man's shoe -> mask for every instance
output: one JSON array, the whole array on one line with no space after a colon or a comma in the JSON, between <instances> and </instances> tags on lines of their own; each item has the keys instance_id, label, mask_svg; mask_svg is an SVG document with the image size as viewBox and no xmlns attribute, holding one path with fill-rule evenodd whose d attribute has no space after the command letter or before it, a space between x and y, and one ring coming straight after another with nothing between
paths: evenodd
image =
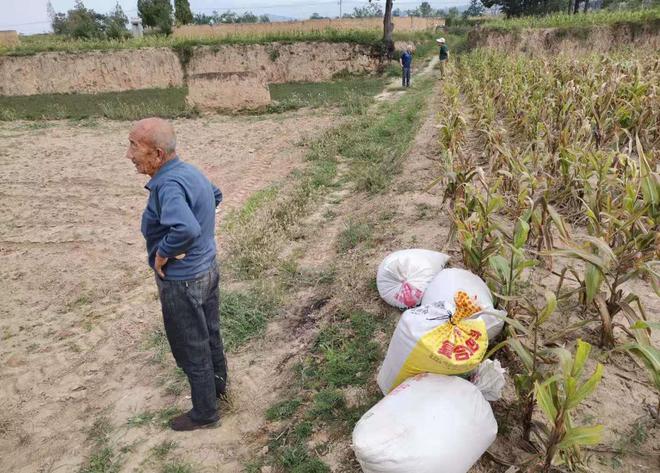
<instances>
[{"instance_id":1,"label":"man's shoe","mask_svg":"<svg viewBox=\"0 0 660 473\"><path fill-rule=\"evenodd\" d=\"M195 422L191 419L187 413L177 416L170 420L169 424L171 429L175 431L190 431L199 429L212 428L219 426L219 421L213 421L205 423L199 423Z\"/></svg>"}]
</instances>

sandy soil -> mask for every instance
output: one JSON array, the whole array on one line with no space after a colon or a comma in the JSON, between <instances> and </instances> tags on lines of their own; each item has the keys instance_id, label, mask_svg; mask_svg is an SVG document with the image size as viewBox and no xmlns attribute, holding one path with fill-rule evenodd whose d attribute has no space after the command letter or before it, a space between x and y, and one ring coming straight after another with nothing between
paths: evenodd
<instances>
[{"instance_id":1,"label":"sandy soil","mask_svg":"<svg viewBox=\"0 0 660 473\"><path fill-rule=\"evenodd\" d=\"M148 410L155 412L171 405L172 397L164 394L159 368L150 362L151 352L145 348L145 338L161 325L159 305L150 270L146 267L144 245L138 226L147 194L143 186L148 178L136 174L132 164L124 156L129 123L101 121L79 125L63 122L0 124L0 198L0 253L2 257L0 299L0 471L17 473L76 471L94 446L87 440L90 427L103 415L111 419L110 446L125 449L123 471L149 471L148 450L170 434L157 428L128 429L125 424L130 417ZM216 117L176 121L180 156L200 167L224 192L223 213L241 204L253 192L283 177L303 163L301 142L338 122L331 113L303 111L270 117ZM239 354L230 358L235 402L242 407L225 416L222 429L206 431L194 437L184 434L175 439L181 447L215 471L240 472L239 459L245 452L244 435L258 430L263 420L262 412L275 395L259 383L269 377L268 386L278 381L267 369L271 360L263 363L252 353L250 363ZM272 326L268 334L276 340L278 327ZM275 350L268 357L286 356Z\"/></svg>"}]
</instances>

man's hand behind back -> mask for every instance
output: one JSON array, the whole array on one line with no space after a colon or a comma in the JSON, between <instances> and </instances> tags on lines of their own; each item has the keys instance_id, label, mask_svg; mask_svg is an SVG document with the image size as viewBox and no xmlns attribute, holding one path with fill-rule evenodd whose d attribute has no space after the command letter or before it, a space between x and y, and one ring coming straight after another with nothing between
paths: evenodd
<instances>
[{"instance_id":1,"label":"man's hand behind back","mask_svg":"<svg viewBox=\"0 0 660 473\"><path fill-rule=\"evenodd\" d=\"M162 278L166 277L162 268L168 263L169 258L161 256L157 251L156 253L154 267L157 274ZM186 256L185 252L176 256L175 257L176 260L181 260Z\"/></svg>"}]
</instances>

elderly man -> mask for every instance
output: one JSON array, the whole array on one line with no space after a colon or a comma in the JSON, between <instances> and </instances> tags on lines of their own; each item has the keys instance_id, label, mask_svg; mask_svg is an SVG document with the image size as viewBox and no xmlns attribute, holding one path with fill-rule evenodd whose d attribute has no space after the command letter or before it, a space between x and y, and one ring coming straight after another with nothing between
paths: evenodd
<instances>
[{"instance_id":1,"label":"elderly man","mask_svg":"<svg viewBox=\"0 0 660 473\"><path fill-rule=\"evenodd\" d=\"M216 208L222 200L222 194L197 168L180 160L176 153L176 141L174 129L167 121L156 118L147 118L136 123L129 134L129 145L126 155L134 164L138 172L151 177L145 187L149 192L147 205L142 216L141 230L146 242L149 265L153 268L161 302L165 330L175 362L186 374L191 388L192 410L173 419L169 424L173 430L184 431L215 426L219 420L216 400L225 394L227 379L227 368L219 326L219 275L216 260L216 247L214 237Z\"/></svg>"}]
</instances>

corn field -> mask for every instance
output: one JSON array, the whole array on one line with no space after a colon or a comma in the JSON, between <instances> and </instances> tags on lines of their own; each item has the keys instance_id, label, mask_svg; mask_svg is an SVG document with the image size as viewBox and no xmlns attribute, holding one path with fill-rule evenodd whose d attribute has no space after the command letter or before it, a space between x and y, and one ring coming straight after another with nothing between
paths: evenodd
<instances>
[{"instance_id":1,"label":"corn field","mask_svg":"<svg viewBox=\"0 0 660 473\"><path fill-rule=\"evenodd\" d=\"M557 13L540 16L526 16L515 18L500 18L485 22L487 27L510 31L523 28L568 28L600 26L618 24L647 24L660 19L660 9L656 6L651 8L639 9L609 10L605 9L592 11L587 15L576 15L569 13Z\"/></svg>"},{"instance_id":2,"label":"corn field","mask_svg":"<svg viewBox=\"0 0 660 473\"><path fill-rule=\"evenodd\" d=\"M639 377L655 400L647 407L650 423L659 421L660 353L654 344L660 324L651 320L646 304L660 296L660 55L639 49L608 55L589 54L541 57L478 49L462 56L443 84L443 103L438 125L441 154L437 181L445 184L444 205L452 223L449 245L461 253L465 267L485 278L507 313L508 330L504 340L492 342L488 356L506 357L515 383L516 398L509 407L517 412L519 439L527 448L510 463L520 471L578 471L590 464L587 452L607 434L603 425L576 414L594 393L613 359ZM590 357L603 363L587 362Z\"/></svg>"},{"instance_id":3,"label":"corn field","mask_svg":"<svg viewBox=\"0 0 660 473\"><path fill-rule=\"evenodd\" d=\"M381 31L383 18L377 17L368 18L356 18L326 19L262 23L235 23L219 24L211 26L207 25L186 25L176 28L173 36L177 38L223 37L235 35L271 35L276 33L283 34L292 34L308 32L338 31ZM443 26L445 22L443 18L428 18L412 17L393 17L396 32L425 31Z\"/></svg>"}]
</instances>

